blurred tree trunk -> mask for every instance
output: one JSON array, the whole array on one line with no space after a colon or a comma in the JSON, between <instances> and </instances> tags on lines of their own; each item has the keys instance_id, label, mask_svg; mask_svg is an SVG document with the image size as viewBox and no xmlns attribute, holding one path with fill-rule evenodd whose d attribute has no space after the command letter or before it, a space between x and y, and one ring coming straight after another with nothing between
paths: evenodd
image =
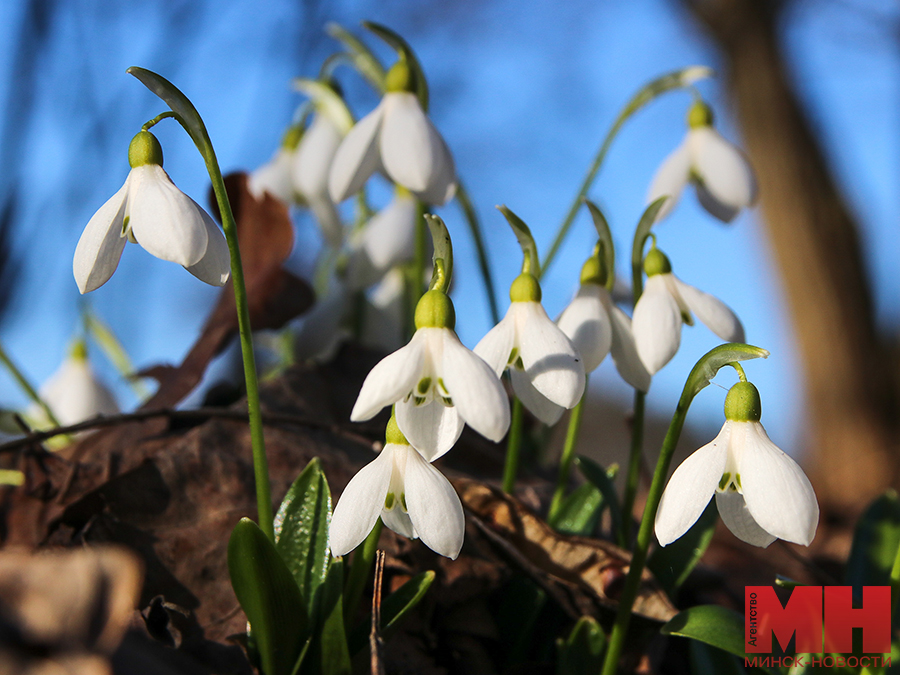
<instances>
[{"instance_id":1,"label":"blurred tree trunk","mask_svg":"<svg viewBox=\"0 0 900 675\"><path fill-rule=\"evenodd\" d=\"M786 3L769 0L684 0L720 46L727 63L727 81L748 153L758 175L763 219L782 280L802 360L810 422L806 461L824 509L834 515L852 515L888 485L896 484L898 430L896 373L876 330L871 294L860 249L858 229L837 189L822 152L789 80L779 42L778 18Z\"/></svg>"}]
</instances>

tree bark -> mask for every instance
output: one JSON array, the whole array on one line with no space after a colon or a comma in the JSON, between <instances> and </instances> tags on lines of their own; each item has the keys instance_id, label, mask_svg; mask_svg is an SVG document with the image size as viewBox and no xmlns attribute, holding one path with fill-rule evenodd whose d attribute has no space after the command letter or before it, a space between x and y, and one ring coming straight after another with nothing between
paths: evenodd
<instances>
[{"instance_id":1,"label":"tree bark","mask_svg":"<svg viewBox=\"0 0 900 675\"><path fill-rule=\"evenodd\" d=\"M885 347L878 338L872 306L872 298L860 249L858 229L840 195L786 71L778 36L778 14L785 4L763 0L685 0L697 17L705 24L725 55L728 67L728 84L749 156L759 179L761 209L768 237L781 277L802 360L810 428L806 459L825 513L851 516L897 479L897 380Z\"/></svg>"}]
</instances>

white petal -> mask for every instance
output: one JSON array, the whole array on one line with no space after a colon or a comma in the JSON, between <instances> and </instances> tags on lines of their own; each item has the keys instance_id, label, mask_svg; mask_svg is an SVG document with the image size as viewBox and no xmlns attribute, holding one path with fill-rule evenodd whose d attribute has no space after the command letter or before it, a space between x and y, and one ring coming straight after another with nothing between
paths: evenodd
<instances>
[{"instance_id":1,"label":"white petal","mask_svg":"<svg viewBox=\"0 0 900 675\"><path fill-rule=\"evenodd\" d=\"M655 520L655 533L661 545L665 546L679 538L693 525L703 512L716 489L725 469L728 453L728 445L731 427L727 421L715 439L692 454L676 469L669 481L662 496Z\"/></svg>"},{"instance_id":2,"label":"white petal","mask_svg":"<svg viewBox=\"0 0 900 675\"><path fill-rule=\"evenodd\" d=\"M423 111L415 95L405 92L386 93L383 102L385 107L383 124L379 141L382 163L387 173L393 181L418 194L439 199L436 203L443 204L451 193L449 187L455 183L455 174L449 152L439 134Z\"/></svg>"},{"instance_id":3,"label":"white petal","mask_svg":"<svg viewBox=\"0 0 900 675\"><path fill-rule=\"evenodd\" d=\"M606 305L611 319L612 333L611 355L618 371L621 376L629 385L644 392L648 392L651 382L651 376L638 355L632 330L632 323L630 318L620 309L610 302Z\"/></svg>"},{"instance_id":4,"label":"white petal","mask_svg":"<svg viewBox=\"0 0 900 675\"><path fill-rule=\"evenodd\" d=\"M512 303L522 305L523 321L520 327L519 344L521 356L526 374L537 391L555 404L571 409L577 404L583 395L585 384L585 374L580 355L570 341L554 322L550 320L540 303L534 302Z\"/></svg>"},{"instance_id":5,"label":"white petal","mask_svg":"<svg viewBox=\"0 0 900 675\"><path fill-rule=\"evenodd\" d=\"M448 329L442 329L443 347L442 379L461 418L478 433L495 442L499 442L505 435L509 427L510 417L509 401L503 386L493 370L485 361L462 345L455 333Z\"/></svg>"},{"instance_id":6,"label":"white petal","mask_svg":"<svg viewBox=\"0 0 900 675\"><path fill-rule=\"evenodd\" d=\"M223 232L216 224L208 214L197 206L205 225L207 233L207 251L198 263L186 268L194 276L208 284L220 287L226 283L230 275L230 255L228 245Z\"/></svg>"},{"instance_id":7,"label":"white petal","mask_svg":"<svg viewBox=\"0 0 900 675\"><path fill-rule=\"evenodd\" d=\"M356 548L371 531L383 509L389 486L394 463L393 454L398 446L387 444L375 460L364 467L353 477L344 489L334 510L329 531L329 543L333 556L342 556Z\"/></svg>"},{"instance_id":8,"label":"white petal","mask_svg":"<svg viewBox=\"0 0 900 675\"><path fill-rule=\"evenodd\" d=\"M457 184L455 164L450 151L442 137L438 134L438 139L442 157L438 163L435 177L426 190L416 193L417 197L427 204L438 205L444 205L456 194Z\"/></svg>"},{"instance_id":9,"label":"white petal","mask_svg":"<svg viewBox=\"0 0 900 675\"><path fill-rule=\"evenodd\" d=\"M156 257L189 267L200 261L206 251L208 239L206 227L200 208L194 201L178 189L159 165L148 164L132 169L126 206L126 213L132 233L142 247Z\"/></svg>"},{"instance_id":10,"label":"white petal","mask_svg":"<svg viewBox=\"0 0 900 675\"><path fill-rule=\"evenodd\" d=\"M664 203L657 216L657 222L667 216L675 207L685 186L689 180L691 164L691 155L687 141L685 141L663 161L653 178L647 196L648 205L661 197L667 195L671 198Z\"/></svg>"},{"instance_id":11,"label":"white petal","mask_svg":"<svg viewBox=\"0 0 900 675\"><path fill-rule=\"evenodd\" d=\"M405 279L403 272L400 268L394 268L388 272L372 290L368 297L364 312L362 343L386 351L391 351L404 343L403 326L407 304L404 299Z\"/></svg>"},{"instance_id":12,"label":"white petal","mask_svg":"<svg viewBox=\"0 0 900 675\"><path fill-rule=\"evenodd\" d=\"M360 190L368 179L380 166L378 139L384 112L384 100L374 110L357 122L343 140L335 153L329 172L329 194L334 202L339 203Z\"/></svg>"},{"instance_id":13,"label":"white petal","mask_svg":"<svg viewBox=\"0 0 900 675\"><path fill-rule=\"evenodd\" d=\"M701 199L701 203L711 214L728 223L742 208L747 208L755 201L757 189L754 174L746 158L740 150L720 136L716 130L711 127L702 127L690 130L688 141L690 145L693 169L702 184L705 194L698 193Z\"/></svg>"},{"instance_id":14,"label":"white petal","mask_svg":"<svg viewBox=\"0 0 900 675\"><path fill-rule=\"evenodd\" d=\"M382 210L373 217L366 225L363 232L361 245L375 268L383 272L394 265L412 258L414 251L416 216L416 201L410 196L398 195Z\"/></svg>"},{"instance_id":15,"label":"white petal","mask_svg":"<svg viewBox=\"0 0 900 675\"><path fill-rule=\"evenodd\" d=\"M673 280L681 297L692 312L715 334L726 342L744 342L744 331L740 320L730 308L717 298L683 282L673 275Z\"/></svg>"},{"instance_id":16,"label":"white petal","mask_svg":"<svg viewBox=\"0 0 900 675\"><path fill-rule=\"evenodd\" d=\"M756 522L769 533L781 539L808 546L815 534L819 513L816 497L808 478L799 466L770 440L761 424L750 422L734 424L744 426L746 435L738 460L742 489L748 510Z\"/></svg>"},{"instance_id":17,"label":"white petal","mask_svg":"<svg viewBox=\"0 0 900 675\"><path fill-rule=\"evenodd\" d=\"M288 204L293 203L294 191L291 178L291 169L294 153L280 146L268 162L251 173L247 185L248 189L255 198L263 199L265 192Z\"/></svg>"},{"instance_id":18,"label":"white petal","mask_svg":"<svg viewBox=\"0 0 900 675\"><path fill-rule=\"evenodd\" d=\"M465 522L461 502L449 481L435 468L414 451L410 449L407 461L405 479L406 499L409 515L417 534L428 547L440 554L452 559L457 558L463 542Z\"/></svg>"},{"instance_id":19,"label":"white petal","mask_svg":"<svg viewBox=\"0 0 900 675\"><path fill-rule=\"evenodd\" d=\"M411 392L421 376L424 362L424 341L417 332L408 344L380 361L370 372L364 382L351 414L351 421L363 421L371 418L385 406L398 402Z\"/></svg>"},{"instance_id":20,"label":"white petal","mask_svg":"<svg viewBox=\"0 0 900 675\"><path fill-rule=\"evenodd\" d=\"M489 365L499 377L506 368L514 345L515 335L515 307L517 303L512 303L505 317L484 336L475 347L473 351Z\"/></svg>"},{"instance_id":21,"label":"white petal","mask_svg":"<svg viewBox=\"0 0 900 675\"><path fill-rule=\"evenodd\" d=\"M335 249L339 249L343 243L344 233L344 226L336 207L329 195L309 197L307 203L315 218L323 237L328 245Z\"/></svg>"},{"instance_id":22,"label":"white petal","mask_svg":"<svg viewBox=\"0 0 900 675\"><path fill-rule=\"evenodd\" d=\"M73 261L73 273L81 294L94 290L104 284L112 275L116 269L126 242L123 232L123 226L128 180L91 218L77 243Z\"/></svg>"},{"instance_id":23,"label":"white petal","mask_svg":"<svg viewBox=\"0 0 900 675\"><path fill-rule=\"evenodd\" d=\"M609 296L606 289L596 284L590 283L581 285L575 297L565 309L557 320L557 324L563 332L572 342L582 357L585 371L589 373L596 369L609 352L612 344L612 328L610 318L604 304L601 299L601 295Z\"/></svg>"},{"instance_id":24,"label":"white petal","mask_svg":"<svg viewBox=\"0 0 900 675\"><path fill-rule=\"evenodd\" d=\"M723 522L730 531L740 539L752 545L764 548L773 542L776 538L761 528L749 513L743 495L735 491L726 491L724 492L716 492L716 499L717 509Z\"/></svg>"},{"instance_id":25,"label":"white petal","mask_svg":"<svg viewBox=\"0 0 900 675\"><path fill-rule=\"evenodd\" d=\"M325 114L317 113L304 134L295 152L291 166L291 175L294 188L307 200L315 198L330 198L328 189L329 171L343 136L337 127Z\"/></svg>"},{"instance_id":26,"label":"white petal","mask_svg":"<svg viewBox=\"0 0 900 675\"><path fill-rule=\"evenodd\" d=\"M512 367L509 372L514 392L526 409L546 425L551 426L557 423L566 409L550 401L533 386L525 372Z\"/></svg>"},{"instance_id":27,"label":"white petal","mask_svg":"<svg viewBox=\"0 0 900 675\"><path fill-rule=\"evenodd\" d=\"M635 307L632 328L637 352L648 373L654 374L669 362L677 351L680 344L682 321L682 314L677 302L669 292L663 274L648 277L644 291Z\"/></svg>"},{"instance_id":28,"label":"white petal","mask_svg":"<svg viewBox=\"0 0 900 675\"><path fill-rule=\"evenodd\" d=\"M40 389L40 397L51 409L61 425L76 424L101 414L114 414L119 412L118 404L109 389L97 379L88 361L70 357L65 359L59 368ZM37 411L37 417L43 416L43 411Z\"/></svg>"},{"instance_id":29,"label":"white petal","mask_svg":"<svg viewBox=\"0 0 900 675\"><path fill-rule=\"evenodd\" d=\"M383 523L394 532L411 539L419 538L408 514L401 509L399 505L395 505L391 510L386 509L382 511L381 516Z\"/></svg>"},{"instance_id":30,"label":"white petal","mask_svg":"<svg viewBox=\"0 0 900 675\"><path fill-rule=\"evenodd\" d=\"M445 406L442 402L434 400L426 404L417 406L411 400L398 402L396 406L397 424L411 445L418 449L427 460L433 461L451 449L461 434L464 424L455 407Z\"/></svg>"}]
</instances>

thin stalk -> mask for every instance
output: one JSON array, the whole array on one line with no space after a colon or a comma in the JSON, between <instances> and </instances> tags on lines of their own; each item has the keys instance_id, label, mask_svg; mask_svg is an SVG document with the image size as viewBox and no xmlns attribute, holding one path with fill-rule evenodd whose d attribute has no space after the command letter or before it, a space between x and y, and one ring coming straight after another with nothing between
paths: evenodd
<instances>
[{"instance_id":1,"label":"thin stalk","mask_svg":"<svg viewBox=\"0 0 900 675\"><path fill-rule=\"evenodd\" d=\"M377 550L380 537L383 527L383 523L379 517L374 527L362 544L355 550L344 591L344 603L343 607L345 628L349 631L368 579Z\"/></svg>"},{"instance_id":2,"label":"thin stalk","mask_svg":"<svg viewBox=\"0 0 900 675\"><path fill-rule=\"evenodd\" d=\"M571 466L574 460L576 446L587 396L587 380L584 394L579 402L572 411L569 419L564 446L561 457L558 477L556 486L548 512L548 522L554 523L562 504L571 471Z\"/></svg>"},{"instance_id":3,"label":"thin stalk","mask_svg":"<svg viewBox=\"0 0 900 675\"><path fill-rule=\"evenodd\" d=\"M411 335L415 330L415 313L418 302L424 291L424 280L427 254L427 228L424 216L424 205L417 201L414 250L414 257L410 272L411 277L409 285L410 289L409 304Z\"/></svg>"},{"instance_id":4,"label":"thin stalk","mask_svg":"<svg viewBox=\"0 0 900 675\"><path fill-rule=\"evenodd\" d=\"M6 368L19 386L33 403L37 404L43 411L53 426L57 427L61 426L58 420L51 409L41 398L37 392L27 379L22 372L11 360L0 344L0 361Z\"/></svg>"},{"instance_id":5,"label":"thin stalk","mask_svg":"<svg viewBox=\"0 0 900 675\"><path fill-rule=\"evenodd\" d=\"M494 325L500 322L500 312L497 302L495 288L485 245L477 215L469 196L463 185L459 183L457 188L456 197L468 224L475 244L480 270L488 301L491 318Z\"/></svg>"},{"instance_id":6,"label":"thin stalk","mask_svg":"<svg viewBox=\"0 0 900 675\"><path fill-rule=\"evenodd\" d=\"M512 413L503 478L502 488L505 493L512 494L514 490L519 464L524 427L524 407L519 398L514 396L513 400Z\"/></svg>"},{"instance_id":7,"label":"thin stalk","mask_svg":"<svg viewBox=\"0 0 900 675\"><path fill-rule=\"evenodd\" d=\"M620 530L623 534L624 540L621 545L626 548L630 545L632 534L632 528L633 510L639 483L644 431L645 403L645 393L636 389L634 397L633 416L631 428L631 440L625 489L621 514L622 526Z\"/></svg>"}]
</instances>

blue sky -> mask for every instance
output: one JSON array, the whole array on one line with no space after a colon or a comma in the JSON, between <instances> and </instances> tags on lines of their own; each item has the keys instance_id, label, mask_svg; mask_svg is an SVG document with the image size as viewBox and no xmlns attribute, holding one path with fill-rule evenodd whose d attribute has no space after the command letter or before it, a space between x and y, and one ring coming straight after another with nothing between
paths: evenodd
<instances>
[{"instance_id":1,"label":"blue sky","mask_svg":"<svg viewBox=\"0 0 900 675\"><path fill-rule=\"evenodd\" d=\"M337 48L321 30L329 19L355 30L364 18L384 23L406 36L419 55L430 81L433 119L446 138L481 216L504 312L508 285L518 271L520 252L495 204L505 203L529 223L543 252L547 249L608 126L634 90L661 73L699 62L721 70L720 56L677 2L461 2L448 6L407 1L310 3L233 1L124 3L88 0L53 4L41 24L33 62L24 58L20 40L25 2L0 2L0 24L9 34L0 44L0 97L6 114L0 119L0 195L18 198L13 243L20 270L12 306L0 328L0 340L36 384L53 373L77 324L80 298L71 274L71 253L88 218L125 180L127 143L143 122L162 111L164 106L124 71L137 64L162 73L187 93L205 119L224 170L252 169L268 159L301 98L289 88L292 76L315 76L322 59ZM785 23L784 40L795 80L846 197L860 221L880 324L894 330L900 317L896 264L900 250L894 206L899 183L897 9L882 2L796 2ZM802 447L803 393L784 303L757 214L751 211L725 227L705 214L689 195L656 234L682 280L724 299L743 319L749 341L772 351L769 360L749 365L748 374L762 392L765 424L774 440L791 453ZM216 293L177 267L129 246L112 281L86 298L118 334L139 366L180 359L191 345ZM607 212L618 247L620 271L625 271L631 235L656 165L682 140L689 95L673 92L638 114L619 136L590 195ZM441 210L455 239L458 328L463 342L472 347L490 327L471 244L456 206ZM545 305L554 317L574 294L578 271L592 244L592 225L583 212L544 284ZM648 405L671 412L691 365L719 340L700 324L684 332L680 354L655 377ZM195 149L174 122L157 126L169 174L183 190L205 204L207 177ZM711 386L698 397L691 419L712 429L720 424L723 390ZM699 86L716 110L719 128L726 137L739 141L720 82L710 81ZM356 116L366 114L378 101L352 72L340 72ZM591 383L626 399L631 395L607 363ZM20 406L23 399L6 376L0 374L0 406ZM300 216L298 246L315 246L308 219ZM102 360L97 365L111 382L115 375Z\"/></svg>"}]
</instances>

